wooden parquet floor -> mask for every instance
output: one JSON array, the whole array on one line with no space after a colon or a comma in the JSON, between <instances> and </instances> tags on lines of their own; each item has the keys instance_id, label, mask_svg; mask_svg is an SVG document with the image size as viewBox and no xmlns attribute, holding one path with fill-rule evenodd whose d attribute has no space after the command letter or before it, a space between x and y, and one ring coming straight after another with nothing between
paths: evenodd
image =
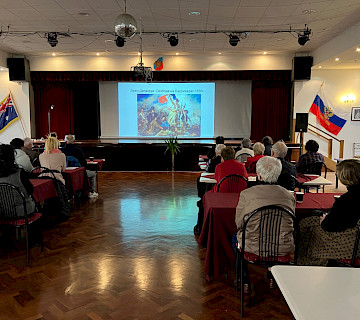
<instances>
[{"instance_id":1,"label":"wooden parquet floor","mask_svg":"<svg viewBox=\"0 0 360 320\"><path fill-rule=\"evenodd\" d=\"M11 249L7 252L0 252L0 319L54 320L59 319L89 319L94 320L109 319L238 319L240 307L239 297L234 288L234 275L230 273L228 281L223 277L210 284L204 280L204 249L198 245L193 234L193 228L197 218L196 173L142 173L100 172L99 177L99 199L72 203L72 217L67 221L45 229L44 234L45 251L41 253L39 247L31 248L30 268L25 267L25 249ZM250 319L292 319L292 315L278 289L269 290L263 269L254 267L249 270L254 287L251 294L245 297L245 315Z\"/></svg>"}]
</instances>

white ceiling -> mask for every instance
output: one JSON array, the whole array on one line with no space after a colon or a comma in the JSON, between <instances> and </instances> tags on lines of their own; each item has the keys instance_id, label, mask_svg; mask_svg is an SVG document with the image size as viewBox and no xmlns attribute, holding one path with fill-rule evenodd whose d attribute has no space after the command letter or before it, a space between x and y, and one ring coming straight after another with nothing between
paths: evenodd
<instances>
[{"instance_id":1,"label":"white ceiling","mask_svg":"<svg viewBox=\"0 0 360 320\"><path fill-rule=\"evenodd\" d=\"M229 46L228 37L224 34L209 34L179 35L179 46L171 47L165 38L159 34L143 35L143 46L144 54L158 54L165 55L177 52L184 54L216 54L220 51L224 54L255 53L266 51L270 54L275 53L292 53L311 52L360 21L360 0L200 0L127 0L127 12L136 18L139 26L141 16L143 29L147 32L182 32L191 30L202 31L227 30L277 30L302 29L306 23L313 33L309 42L303 48L298 44L296 34L284 33L252 33L235 47ZM53 52L63 55L85 55L98 53L110 55L137 54L140 42L138 35L126 42L124 47L120 48L113 43L114 35L73 35L69 37L60 37L58 45L52 49L46 39L38 34L23 36L7 35L6 31L9 25L11 31L29 31L62 32L66 31L82 33L114 32L114 22L116 17L124 12L124 1L120 0L0 0L0 21L2 28L0 39L0 50L11 53L29 56L49 55ZM350 50L347 54L348 61L354 61L359 53ZM190 16L189 11L199 11L200 15ZM305 13L305 10L315 10L311 13Z\"/></svg>"}]
</instances>

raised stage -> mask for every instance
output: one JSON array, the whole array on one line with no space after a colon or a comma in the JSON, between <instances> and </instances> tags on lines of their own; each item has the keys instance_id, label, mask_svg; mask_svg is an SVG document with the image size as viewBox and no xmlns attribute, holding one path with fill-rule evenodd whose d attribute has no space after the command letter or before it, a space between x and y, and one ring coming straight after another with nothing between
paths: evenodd
<instances>
[{"instance_id":1,"label":"raised stage","mask_svg":"<svg viewBox=\"0 0 360 320\"><path fill-rule=\"evenodd\" d=\"M109 138L105 139L76 141L75 143L82 149L86 157L92 157L106 160L104 164L103 170L108 171L171 171L171 154L168 152L164 155L166 148L164 138L160 139L112 139ZM175 171L201 171L198 165L199 159L199 155L206 154L214 144L214 139L178 139L180 151L175 157ZM241 139L227 139L224 144L233 146L236 149L241 143ZM299 144L287 143L289 150L289 158L291 154L291 150L295 149L299 150ZM43 148L44 141L36 140L33 144L40 149Z\"/></svg>"}]
</instances>

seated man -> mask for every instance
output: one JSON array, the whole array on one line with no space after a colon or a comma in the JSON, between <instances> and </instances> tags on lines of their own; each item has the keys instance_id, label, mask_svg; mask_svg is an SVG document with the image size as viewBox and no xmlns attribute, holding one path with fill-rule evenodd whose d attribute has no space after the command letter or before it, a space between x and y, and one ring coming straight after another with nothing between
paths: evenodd
<instances>
[{"instance_id":1,"label":"seated man","mask_svg":"<svg viewBox=\"0 0 360 320\"><path fill-rule=\"evenodd\" d=\"M318 153L319 145L315 140L308 140L306 144L305 143L305 148L307 152L299 157L299 160L296 164L297 172L302 173L316 173L314 172L307 171L310 169L309 166L317 162L324 162L324 158L322 154Z\"/></svg>"},{"instance_id":2,"label":"seated man","mask_svg":"<svg viewBox=\"0 0 360 320\"><path fill-rule=\"evenodd\" d=\"M10 144L15 150L14 149L15 158L15 162L18 166L18 167L23 169L27 172L31 172L33 168L29 156L23 151L24 147L24 142L22 139L18 138L14 138L10 143Z\"/></svg>"},{"instance_id":3,"label":"seated man","mask_svg":"<svg viewBox=\"0 0 360 320\"><path fill-rule=\"evenodd\" d=\"M64 148L62 148L62 152L67 156L72 156L76 158L79 162L81 166L86 168L87 164L83 151L75 145L75 137L72 135L67 135L66 138L66 144ZM87 175L90 181L90 189L89 198L94 198L98 196L98 193L95 192L96 188L96 174L94 171L86 170Z\"/></svg>"},{"instance_id":4,"label":"seated man","mask_svg":"<svg viewBox=\"0 0 360 320\"><path fill-rule=\"evenodd\" d=\"M280 206L295 213L295 199L293 194L281 186L277 185L278 179L282 170L282 166L280 160L270 157L264 157L259 159L256 165L256 171L260 184L252 187L241 192L236 210L235 222L239 231L234 235L233 244L237 242L241 245L242 239L242 229L246 215L263 206L274 205ZM282 237L279 249L279 255L285 255L293 252L294 248L293 239L293 231L292 220L287 224L281 226ZM252 230L253 222L246 231L245 251L251 253L258 255L259 251L258 232L257 228ZM250 283L246 272L244 272L245 279L244 283ZM257 220L253 221L256 225Z\"/></svg>"},{"instance_id":5,"label":"seated man","mask_svg":"<svg viewBox=\"0 0 360 320\"><path fill-rule=\"evenodd\" d=\"M252 157L254 156L254 152L251 148L252 141L248 138L244 138L242 141L241 146L242 144L242 149L236 152L235 156L236 160L242 163L244 163L246 162L248 157Z\"/></svg>"},{"instance_id":6,"label":"seated man","mask_svg":"<svg viewBox=\"0 0 360 320\"><path fill-rule=\"evenodd\" d=\"M283 141L277 141L273 146L271 150L271 156L276 158L280 160L282 165L282 170L280 175L278 179L278 184L283 187L289 190L294 190L297 184L296 175L297 174L295 166L289 162L285 161L284 159L287 153L288 149L286 145Z\"/></svg>"},{"instance_id":7,"label":"seated man","mask_svg":"<svg viewBox=\"0 0 360 320\"><path fill-rule=\"evenodd\" d=\"M34 150L32 150L33 146L33 142L31 138L26 137L23 141L24 141L24 146L22 150L29 156L31 162L34 166L38 166L39 164L38 158L39 156L38 152Z\"/></svg>"}]
</instances>

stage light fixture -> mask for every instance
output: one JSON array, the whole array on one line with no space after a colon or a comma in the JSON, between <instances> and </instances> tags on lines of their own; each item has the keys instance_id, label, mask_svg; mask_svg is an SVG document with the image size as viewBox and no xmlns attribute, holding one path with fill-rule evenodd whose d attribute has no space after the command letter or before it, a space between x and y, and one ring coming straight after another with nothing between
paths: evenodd
<instances>
[{"instance_id":1,"label":"stage light fixture","mask_svg":"<svg viewBox=\"0 0 360 320\"><path fill-rule=\"evenodd\" d=\"M304 46L310 39L309 37L311 33L311 31L307 26L305 30L299 33L298 34L298 41L299 45Z\"/></svg>"},{"instance_id":2,"label":"stage light fixture","mask_svg":"<svg viewBox=\"0 0 360 320\"><path fill-rule=\"evenodd\" d=\"M237 46L237 45L240 40L238 36L236 35L230 34L229 37L229 44L232 46Z\"/></svg>"},{"instance_id":3,"label":"stage light fixture","mask_svg":"<svg viewBox=\"0 0 360 320\"><path fill-rule=\"evenodd\" d=\"M178 41L179 41L177 37L175 35L171 35L168 39L169 42L172 47L174 47L178 45Z\"/></svg>"},{"instance_id":4,"label":"stage light fixture","mask_svg":"<svg viewBox=\"0 0 360 320\"><path fill-rule=\"evenodd\" d=\"M50 44L51 47L55 47L58 43L57 37L57 33L55 32L49 32L47 35L47 39L49 44Z\"/></svg>"},{"instance_id":5,"label":"stage light fixture","mask_svg":"<svg viewBox=\"0 0 360 320\"><path fill-rule=\"evenodd\" d=\"M119 36L117 36L115 40L116 45L119 47L123 47L125 43L125 39Z\"/></svg>"}]
</instances>

